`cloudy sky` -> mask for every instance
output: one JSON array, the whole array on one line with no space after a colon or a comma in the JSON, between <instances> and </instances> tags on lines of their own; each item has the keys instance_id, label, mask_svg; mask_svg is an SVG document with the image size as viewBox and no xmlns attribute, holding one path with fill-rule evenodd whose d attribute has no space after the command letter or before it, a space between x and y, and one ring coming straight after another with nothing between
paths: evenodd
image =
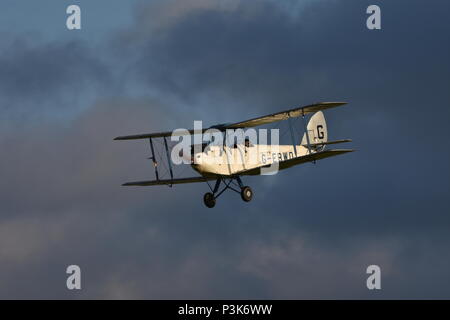
<instances>
[{"instance_id":1,"label":"cloudy sky","mask_svg":"<svg viewBox=\"0 0 450 320\"><path fill-rule=\"evenodd\" d=\"M117 0L29 1L3 0L0 21L0 298L144 298L148 299L247 298L450 298L450 272L449 149L450 53L448 16L450 5L446 1L404 0L386 1L346 0L294 0L276 1L208 0L124 1ZM114 136L190 127L195 119L209 124L232 122L319 101L349 101L348 106L326 112L331 139L352 138L355 153L293 168L275 176L244 178L256 193L253 202L245 203L234 192L222 196L213 211L203 206L202 197L208 186L199 184L154 188L126 188L119 185L126 181L153 178L146 141L114 142ZM66 266L77 263L82 269L82 291L66 290ZM366 267L374 263L382 267L382 289L376 292L366 289ZM77 3L82 9L82 30L70 31L66 28L66 7ZM377 3L382 9L382 30L371 31L366 28L366 8Z\"/></svg>"}]
</instances>

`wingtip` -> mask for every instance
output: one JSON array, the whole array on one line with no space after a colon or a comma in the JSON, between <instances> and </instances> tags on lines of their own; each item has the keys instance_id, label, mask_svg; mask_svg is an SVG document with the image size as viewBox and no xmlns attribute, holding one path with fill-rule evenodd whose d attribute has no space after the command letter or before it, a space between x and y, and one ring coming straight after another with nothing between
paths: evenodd
<instances>
[{"instance_id":1,"label":"wingtip","mask_svg":"<svg viewBox=\"0 0 450 320\"><path fill-rule=\"evenodd\" d=\"M314 104L321 105L327 105L336 107L341 106L348 104L348 102L342 101L320 101L322 102L318 102Z\"/></svg>"}]
</instances>

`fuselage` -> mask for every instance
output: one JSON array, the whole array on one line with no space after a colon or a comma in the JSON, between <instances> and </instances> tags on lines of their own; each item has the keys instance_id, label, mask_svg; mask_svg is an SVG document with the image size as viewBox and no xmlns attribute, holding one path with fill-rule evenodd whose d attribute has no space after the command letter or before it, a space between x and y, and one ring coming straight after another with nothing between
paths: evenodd
<instances>
[{"instance_id":1,"label":"fuselage","mask_svg":"<svg viewBox=\"0 0 450 320\"><path fill-rule=\"evenodd\" d=\"M300 145L295 146L291 145L253 145L249 146L241 145L235 145L234 147L210 146L206 147L203 152L198 152L193 155L191 166L197 171L204 176L216 175L227 176L231 176L241 172L264 166L269 165L275 162L281 162L308 154L308 148Z\"/></svg>"}]
</instances>

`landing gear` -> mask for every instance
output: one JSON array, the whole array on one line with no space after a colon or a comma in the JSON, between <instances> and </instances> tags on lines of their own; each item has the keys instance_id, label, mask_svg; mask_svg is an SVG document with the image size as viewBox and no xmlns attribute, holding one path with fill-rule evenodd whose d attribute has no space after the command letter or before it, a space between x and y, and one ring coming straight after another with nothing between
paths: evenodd
<instances>
[{"instance_id":1,"label":"landing gear","mask_svg":"<svg viewBox=\"0 0 450 320\"><path fill-rule=\"evenodd\" d=\"M216 202L215 198L213 194L214 193L209 192L205 194L203 199L205 204L208 208L213 208L215 206Z\"/></svg>"},{"instance_id":2,"label":"landing gear","mask_svg":"<svg viewBox=\"0 0 450 320\"><path fill-rule=\"evenodd\" d=\"M244 186L239 176L233 177L218 177L215 184L214 189L208 184L212 192L209 192L205 194L203 199L205 204L208 208L212 208L216 205L216 200L222 193L228 189L230 189L240 194L242 199L246 202L251 201L253 196L253 192L251 188L247 186ZM221 191L219 191L222 181L224 185Z\"/></svg>"},{"instance_id":3,"label":"landing gear","mask_svg":"<svg viewBox=\"0 0 450 320\"><path fill-rule=\"evenodd\" d=\"M253 192L251 188L247 186L243 186L245 187L241 188L241 198L246 202L250 202L253 196Z\"/></svg>"}]
</instances>

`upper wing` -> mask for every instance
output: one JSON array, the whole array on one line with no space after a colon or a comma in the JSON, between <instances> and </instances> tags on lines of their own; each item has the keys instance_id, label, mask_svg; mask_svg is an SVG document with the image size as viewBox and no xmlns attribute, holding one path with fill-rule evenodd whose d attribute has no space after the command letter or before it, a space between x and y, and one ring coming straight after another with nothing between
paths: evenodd
<instances>
[{"instance_id":1,"label":"upper wing","mask_svg":"<svg viewBox=\"0 0 450 320\"><path fill-rule=\"evenodd\" d=\"M258 126L288 119L289 118L297 117L323 110L344 105L347 103L345 102L321 102L310 105L296 108L248 120L230 124L222 124L199 130L192 129L187 131L190 135L203 133L207 130L212 129L216 129L221 130L242 128ZM150 133L116 137L114 140L128 140L152 138L171 136L178 136L183 134L181 132L168 132Z\"/></svg>"},{"instance_id":2,"label":"upper wing","mask_svg":"<svg viewBox=\"0 0 450 320\"><path fill-rule=\"evenodd\" d=\"M252 127L271 123L284 120L295 117L299 117L304 115L331 108L341 106L346 104L346 102L321 102L310 105L296 108L264 116L240 122L228 125L225 125L225 128L231 128L229 129L239 128Z\"/></svg>"},{"instance_id":3,"label":"upper wing","mask_svg":"<svg viewBox=\"0 0 450 320\"><path fill-rule=\"evenodd\" d=\"M199 176L200 177L194 177L184 178L174 179L158 180L146 181L130 182L122 184L122 186L145 186L162 185L166 185L181 184L199 182L204 182L212 180L216 180L216 178L215 177L211 177L207 178Z\"/></svg>"},{"instance_id":4,"label":"upper wing","mask_svg":"<svg viewBox=\"0 0 450 320\"><path fill-rule=\"evenodd\" d=\"M288 160L278 162L278 170L283 170L299 164L305 163L330 157L335 156L346 153L353 152L353 149L336 149L332 150L327 150L314 153L303 156L290 159ZM261 175L261 168L268 168L272 165L269 164L248 170L245 170L238 173L238 175Z\"/></svg>"},{"instance_id":5,"label":"upper wing","mask_svg":"<svg viewBox=\"0 0 450 320\"><path fill-rule=\"evenodd\" d=\"M154 138L172 136L179 136L183 135L183 133L175 131L171 131L167 132L161 132L157 133L141 134L125 136L120 136L113 139L115 140L132 140L141 139ZM196 130L192 129L190 130L186 130L188 131L190 135L204 133L204 132L209 129Z\"/></svg>"}]
</instances>

